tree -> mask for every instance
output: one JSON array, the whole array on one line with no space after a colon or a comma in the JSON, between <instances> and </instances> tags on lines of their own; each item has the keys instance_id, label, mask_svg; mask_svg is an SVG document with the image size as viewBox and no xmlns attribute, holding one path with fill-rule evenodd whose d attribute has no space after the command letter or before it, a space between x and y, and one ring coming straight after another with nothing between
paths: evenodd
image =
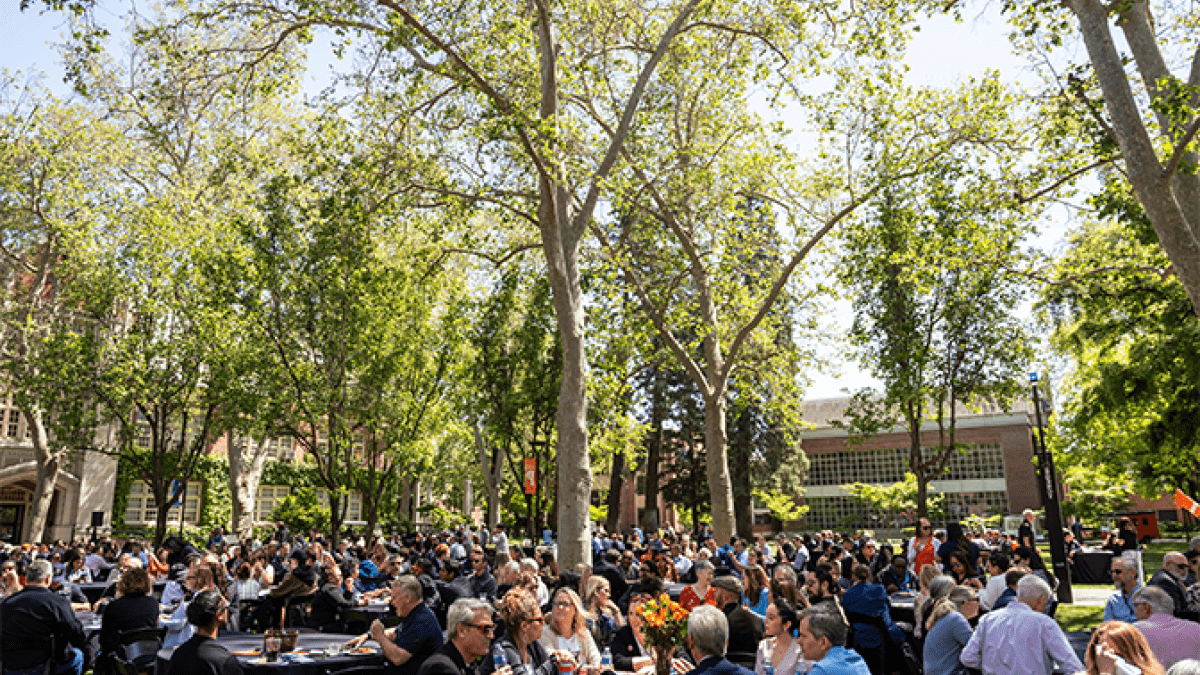
<instances>
[{"instance_id":1,"label":"tree","mask_svg":"<svg viewBox=\"0 0 1200 675\"><path fill-rule=\"evenodd\" d=\"M1031 357L1028 337L1011 310L1020 303L1021 287L1000 268L977 262L1014 256L1024 210L1004 196L990 193L991 177L981 169L967 169L964 160L942 163L920 181L885 191L873 206L871 225L844 231L847 254L843 261L841 280L855 294L852 339L862 361L885 386L881 395L867 389L855 395L845 427L859 438L899 426L909 437L908 465L916 480L917 515L928 516L927 493L928 483L942 474L952 454L962 451L956 437L958 411L980 399L993 399L1005 405L1021 392L1019 376ZM922 427L928 420L937 423L937 435L933 443L923 437Z\"/></svg>"},{"instance_id":2,"label":"tree","mask_svg":"<svg viewBox=\"0 0 1200 675\"><path fill-rule=\"evenodd\" d=\"M911 521L917 516L928 516L932 513L943 513L944 495L931 494L926 490L922 498L917 475L906 471L904 480L887 486L857 483L842 486L851 496L879 516L881 522L889 524L898 524L906 520ZM924 498L925 504L920 503Z\"/></svg>"},{"instance_id":3,"label":"tree","mask_svg":"<svg viewBox=\"0 0 1200 675\"><path fill-rule=\"evenodd\" d=\"M72 280L91 235L98 187L115 179L112 170L122 146L114 128L82 105L64 105L35 90L23 90L16 99L5 99L5 111L0 117L0 279L5 290L0 300L0 362L6 387L24 416L34 451L37 477L25 535L28 541L42 541L60 469L69 459L93 447L97 424L92 372L100 333L76 309ZM26 468L17 464L8 471Z\"/></svg>"},{"instance_id":4,"label":"tree","mask_svg":"<svg viewBox=\"0 0 1200 675\"><path fill-rule=\"evenodd\" d=\"M1040 314L1053 329L1050 344L1058 354L1071 360L1073 367L1058 381L1054 442L1065 466L1098 473L1107 480L1095 481L1100 489L1127 474L1140 494L1161 494L1177 487L1191 494L1200 492L1200 436L1193 421L1200 412L1200 318L1196 317L1181 279L1157 272L1169 263L1148 217L1122 180L1114 175L1104 190L1092 200L1101 219L1085 222L1069 236L1069 246L1050 274L1042 279Z\"/></svg>"},{"instance_id":5,"label":"tree","mask_svg":"<svg viewBox=\"0 0 1200 675\"><path fill-rule=\"evenodd\" d=\"M1188 295L1193 312L1200 314L1200 177L1197 173L1197 133L1200 129L1200 56L1191 9L1164 5L1154 12L1146 0L1110 4L1096 0L1067 0L1062 3L1005 3L1024 36L1034 40L1039 60L1065 42L1073 22L1087 50L1092 78L1071 69L1069 80L1057 86L1077 99L1082 117L1094 118L1102 131L1104 141L1118 146L1123 176L1128 181L1170 263L1167 272L1177 276ZM1120 29L1128 54L1119 51L1113 25ZM1100 100L1094 100L1091 85L1098 87Z\"/></svg>"}]
</instances>

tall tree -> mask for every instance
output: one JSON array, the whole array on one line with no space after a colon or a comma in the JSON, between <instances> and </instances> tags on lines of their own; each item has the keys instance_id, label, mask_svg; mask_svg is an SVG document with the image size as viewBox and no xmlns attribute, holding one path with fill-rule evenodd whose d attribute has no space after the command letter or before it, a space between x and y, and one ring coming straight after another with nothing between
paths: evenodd
<instances>
[{"instance_id":1,"label":"tall tree","mask_svg":"<svg viewBox=\"0 0 1200 675\"><path fill-rule=\"evenodd\" d=\"M962 160L943 162L922 180L887 190L874 202L869 223L844 231L847 254L842 264L841 280L854 295L855 320L850 336L864 366L883 383L883 393L865 390L855 395L846 426L859 437L899 427L909 436L909 469L915 477L917 515L928 516L928 484L943 473L951 456L962 450L956 435L959 411L981 400L995 400L1006 406L1021 390L1020 375L1031 357L1029 338L1013 311L1022 298L1022 287L1002 269L978 261L1014 257L1025 212L1005 195L992 193L992 177L980 169L968 169ZM938 435L932 442L924 437L923 424L935 421Z\"/></svg>"}]
</instances>

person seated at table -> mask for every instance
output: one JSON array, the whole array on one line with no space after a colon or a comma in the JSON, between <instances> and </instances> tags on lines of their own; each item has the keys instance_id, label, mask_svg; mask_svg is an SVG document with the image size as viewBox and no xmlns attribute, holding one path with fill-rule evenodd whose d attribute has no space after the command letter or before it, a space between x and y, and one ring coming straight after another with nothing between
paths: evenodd
<instances>
[{"instance_id":1,"label":"person seated at table","mask_svg":"<svg viewBox=\"0 0 1200 675\"><path fill-rule=\"evenodd\" d=\"M1006 607L1017 599L1017 587L1020 580L1027 575L1023 571L1016 569L1010 569L1004 576L1006 587L1005 589L993 604L992 611L1002 609Z\"/></svg>"},{"instance_id":2,"label":"person seated at table","mask_svg":"<svg viewBox=\"0 0 1200 675\"><path fill-rule=\"evenodd\" d=\"M832 607L825 605L818 605L800 612L796 638L804 659L813 663L811 673L819 675L870 675L870 671L862 657L855 650L845 648L847 633L847 627L842 616Z\"/></svg>"},{"instance_id":3,"label":"person seated at table","mask_svg":"<svg viewBox=\"0 0 1200 675\"><path fill-rule=\"evenodd\" d=\"M95 670L97 675L112 672L111 655L115 651L119 634L124 631L157 627L159 618L159 606L157 601L151 594L151 584L149 574L144 569L133 569L123 575L118 584L116 599L106 605L99 636L100 656L96 659Z\"/></svg>"},{"instance_id":4,"label":"person seated at table","mask_svg":"<svg viewBox=\"0 0 1200 675\"><path fill-rule=\"evenodd\" d=\"M807 600L796 586L794 582L772 579L769 588L769 600L771 604L779 600L785 600L798 609L808 608L808 604Z\"/></svg>"},{"instance_id":5,"label":"person seated at table","mask_svg":"<svg viewBox=\"0 0 1200 675\"><path fill-rule=\"evenodd\" d=\"M549 652L539 640L542 635L545 619L533 593L519 586L514 586L497 604L496 609L505 622L505 635L497 639L492 648L502 650L509 665L518 671L518 666L523 666L524 675L556 675L559 663L569 666L572 673L576 670L575 658L571 653L564 651ZM494 660L485 658L479 671L481 675L490 675L496 671Z\"/></svg>"},{"instance_id":6,"label":"person seated at table","mask_svg":"<svg viewBox=\"0 0 1200 675\"><path fill-rule=\"evenodd\" d=\"M970 622L978 617L979 605L977 590L961 586L953 586L945 596L935 604L925 622L925 638L922 655L925 675L962 675L966 672L960 661L961 653L974 633Z\"/></svg>"},{"instance_id":7,"label":"person seated at table","mask_svg":"<svg viewBox=\"0 0 1200 675\"><path fill-rule=\"evenodd\" d=\"M644 619L641 613L642 605L650 600L651 596L647 594L638 594L631 599L626 624L614 632L610 648L613 655L613 670L620 672L635 672L652 665L653 661L650 655L649 647L645 644Z\"/></svg>"},{"instance_id":8,"label":"person seated at table","mask_svg":"<svg viewBox=\"0 0 1200 675\"><path fill-rule=\"evenodd\" d=\"M751 564L744 567L743 578L746 593L743 597L743 604L753 613L761 618L765 616L766 610L769 603L769 583L765 571L758 564Z\"/></svg>"},{"instance_id":9,"label":"person seated at table","mask_svg":"<svg viewBox=\"0 0 1200 675\"><path fill-rule=\"evenodd\" d=\"M869 582L870 575L868 566L858 563L853 570L855 584L842 595L842 607L844 611L882 618L888 634L891 645L899 645L904 639L904 631L892 621L890 614L890 603L886 590L880 585ZM882 643L883 637L874 625L859 623L854 625L856 645L866 648L878 648Z\"/></svg>"},{"instance_id":10,"label":"person seated at table","mask_svg":"<svg viewBox=\"0 0 1200 675\"><path fill-rule=\"evenodd\" d=\"M87 639L79 621L64 599L48 589L54 569L48 560L40 559L31 562L26 569L26 586L3 601L3 623L0 634L5 672L34 673L39 674L50 664L49 673L56 675L81 675L84 670L84 654Z\"/></svg>"},{"instance_id":11,"label":"person seated at table","mask_svg":"<svg viewBox=\"0 0 1200 675\"><path fill-rule=\"evenodd\" d=\"M402 575L392 583L390 598L391 605L403 622L397 627L385 629L380 620L376 619L371 623L368 633L352 639L345 644L349 647L356 648L370 638L380 645L389 664L386 669L388 675L415 675L425 660L439 650L443 643L442 631L434 613L424 604L422 584L414 575Z\"/></svg>"},{"instance_id":12,"label":"person seated at table","mask_svg":"<svg viewBox=\"0 0 1200 675\"><path fill-rule=\"evenodd\" d=\"M164 547L160 547L156 553L148 553L148 561L146 569L152 580L166 579L170 571L170 564L167 562L170 556L170 550Z\"/></svg>"},{"instance_id":13,"label":"person seated at table","mask_svg":"<svg viewBox=\"0 0 1200 675\"><path fill-rule=\"evenodd\" d=\"M599 646L608 644L616 630L624 625L624 618L616 604L611 600L611 586L607 579L598 575L592 575L585 584L584 602L586 609L585 616L594 640Z\"/></svg>"},{"instance_id":14,"label":"person seated at table","mask_svg":"<svg viewBox=\"0 0 1200 675\"><path fill-rule=\"evenodd\" d=\"M799 665L803 667L802 672L807 672L811 666L802 657L799 646L793 639L793 632L798 622L797 608L791 603L782 599L776 599L767 609L764 624L764 638L760 643L757 651L754 672L760 675L766 675L766 666L771 665L774 675L795 675Z\"/></svg>"},{"instance_id":15,"label":"person seated at table","mask_svg":"<svg viewBox=\"0 0 1200 675\"><path fill-rule=\"evenodd\" d=\"M17 560L11 558L0 565L0 598L7 597L20 591L24 586L21 581L21 573Z\"/></svg>"},{"instance_id":16,"label":"person seated at table","mask_svg":"<svg viewBox=\"0 0 1200 675\"><path fill-rule=\"evenodd\" d=\"M475 675L474 662L490 653L491 636L495 633L496 626L492 618L492 607L487 602L473 598L459 598L447 609L447 642L423 663L416 675ZM500 675L511 675L512 669L507 666L496 672Z\"/></svg>"},{"instance_id":17,"label":"person seated at table","mask_svg":"<svg viewBox=\"0 0 1200 675\"><path fill-rule=\"evenodd\" d=\"M548 652L561 651L570 652L580 664L586 667L600 667L600 653L587 627L586 616L580 598L572 589L563 587L557 590L552 597L550 620L545 621L539 641Z\"/></svg>"},{"instance_id":18,"label":"person seated at table","mask_svg":"<svg viewBox=\"0 0 1200 675\"><path fill-rule=\"evenodd\" d=\"M90 583L94 582L90 571L85 565L86 557L83 551L79 549L72 549L68 554L64 562L65 566L65 581L72 584Z\"/></svg>"},{"instance_id":19,"label":"person seated at table","mask_svg":"<svg viewBox=\"0 0 1200 675\"><path fill-rule=\"evenodd\" d=\"M164 639L164 647L176 645L186 641L191 637L194 631L193 625L187 621L186 610L191 598L196 594L206 590L216 590L212 575L211 569L201 564L196 564L189 570L185 580L185 596L170 616L159 621L160 625L167 628L168 632Z\"/></svg>"},{"instance_id":20,"label":"person seated at table","mask_svg":"<svg viewBox=\"0 0 1200 675\"><path fill-rule=\"evenodd\" d=\"M323 632L337 632L341 624L340 619L342 610L357 606L352 591L346 587L341 570L338 565L329 565L322 571L322 585L313 598L308 619L308 626Z\"/></svg>"},{"instance_id":21,"label":"person seated at table","mask_svg":"<svg viewBox=\"0 0 1200 675\"><path fill-rule=\"evenodd\" d=\"M961 524L957 522L947 524L946 533L946 542L940 545L937 551L937 556L944 569L948 566L949 559L954 552L960 552L968 569L978 572L978 558L979 550L967 536Z\"/></svg>"},{"instance_id":22,"label":"person seated at table","mask_svg":"<svg viewBox=\"0 0 1200 675\"><path fill-rule=\"evenodd\" d=\"M271 590L255 610L253 616L255 624L261 628L278 628L281 612L290 598L311 595L316 591L316 576L308 553L299 549L289 556L290 570L280 583Z\"/></svg>"},{"instance_id":23,"label":"person seated at table","mask_svg":"<svg viewBox=\"0 0 1200 675\"><path fill-rule=\"evenodd\" d=\"M956 549L949 554L946 560L946 569L955 580L957 584L974 588L978 590L983 588L984 584L979 578L978 574L967 555L960 550Z\"/></svg>"},{"instance_id":24,"label":"person seated at table","mask_svg":"<svg viewBox=\"0 0 1200 675\"><path fill-rule=\"evenodd\" d=\"M235 656L217 642L216 638L219 630L228 619L229 605L216 589L208 589L197 594L187 605L187 621L194 629L194 634L175 650L169 662L165 675L243 675L243 669Z\"/></svg>"},{"instance_id":25,"label":"person seated at table","mask_svg":"<svg viewBox=\"0 0 1200 675\"><path fill-rule=\"evenodd\" d=\"M940 573L935 565L926 565L918 574L917 591L914 597L914 615L919 616L923 607L928 601L930 596L929 591L929 585ZM920 631L919 622L916 630Z\"/></svg>"},{"instance_id":26,"label":"person seated at table","mask_svg":"<svg viewBox=\"0 0 1200 675\"><path fill-rule=\"evenodd\" d=\"M229 588L229 600L232 605L244 600L257 600L262 590L262 586L254 576L254 570L249 562L242 562L235 571L235 579Z\"/></svg>"},{"instance_id":27,"label":"person seated at table","mask_svg":"<svg viewBox=\"0 0 1200 675\"><path fill-rule=\"evenodd\" d=\"M700 605L690 614L687 621L688 632L686 644L691 658L695 663L694 669L685 659L674 658L672 664L672 670L679 672L687 672L691 675L751 675L751 671L726 659L727 645L730 641L729 626L719 610L709 605Z\"/></svg>"},{"instance_id":28,"label":"person seated at table","mask_svg":"<svg viewBox=\"0 0 1200 675\"><path fill-rule=\"evenodd\" d=\"M837 606L839 590L828 570L819 569L807 575L804 588L809 606L815 606L825 603Z\"/></svg>"},{"instance_id":29,"label":"person seated at table","mask_svg":"<svg viewBox=\"0 0 1200 675\"><path fill-rule=\"evenodd\" d=\"M93 607L83 592L78 585L66 582L64 575L58 574L52 578L50 590L61 596L68 601L73 611L88 611Z\"/></svg>"},{"instance_id":30,"label":"person seated at table","mask_svg":"<svg viewBox=\"0 0 1200 675\"><path fill-rule=\"evenodd\" d=\"M891 565L878 575L879 582L889 594L902 591L907 592L913 591L914 578L909 571L907 558L901 554L896 554L891 557Z\"/></svg>"},{"instance_id":31,"label":"person seated at table","mask_svg":"<svg viewBox=\"0 0 1200 675\"><path fill-rule=\"evenodd\" d=\"M989 577L984 589L979 595L980 602L982 609L990 611L993 607L995 602L1007 587L1005 576L1010 566L1009 555L997 551L988 558L988 571Z\"/></svg>"},{"instance_id":32,"label":"person seated at table","mask_svg":"<svg viewBox=\"0 0 1200 675\"><path fill-rule=\"evenodd\" d=\"M715 598L718 608L727 616L729 642L727 651L747 654L754 653L763 635L762 620L741 605L745 587L736 577L730 575L716 578L713 583L717 590Z\"/></svg>"},{"instance_id":33,"label":"person seated at table","mask_svg":"<svg viewBox=\"0 0 1200 675\"><path fill-rule=\"evenodd\" d=\"M1137 672L1141 675L1163 675L1166 669L1151 650L1145 638L1135 625L1117 621L1103 623L1095 629L1084 653L1084 663L1087 668L1078 675L1100 675L1110 673ZM1119 659L1127 664L1125 668L1118 668Z\"/></svg>"}]
</instances>

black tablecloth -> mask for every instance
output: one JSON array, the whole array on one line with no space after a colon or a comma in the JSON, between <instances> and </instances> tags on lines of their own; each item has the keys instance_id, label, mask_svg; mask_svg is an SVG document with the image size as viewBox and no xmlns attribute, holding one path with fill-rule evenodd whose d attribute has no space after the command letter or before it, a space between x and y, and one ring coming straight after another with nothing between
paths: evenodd
<instances>
[{"instance_id":1,"label":"black tablecloth","mask_svg":"<svg viewBox=\"0 0 1200 675\"><path fill-rule=\"evenodd\" d=\"M312 661L292 661L282 654L279 661L272 663L261 662L262 656L237 656L246 675L320 675L356 666L381 666L386 662L378 646L369 641L363 646L374 648L371 654L353 653L330 657L324 656L323 651L327 645L342 644L356 636L351 635L312 633L301 633L298 637L296 650L311 652L306 655ZM232 652L255 650L261 651L263 644L263 635L218 637L218 642ZM158 651L155 675L167 675L170 658L175 650L174 646Z\"/></svg>"},{"instance_id":2,"label":"black tablecloth","mask_svg":"<svg viewBox=\"0 0 1200 675\"><path fill-rule=\"evenodd\" d=\"M1072 578L1073 583L1102 584L1113 584L1110 567L1113 554L1108 551L1085 552L1081 551L1075 555Z\"/></svg>"},{"instance_id":3,"label":"black tablecloth","mask_svg":"<svg viewBox=\"0 0 1200 675\"><path fill-rule=\"evenodd\" d=\"M90 603L95 604L103 595L105 590L111 585L105 582L95 582L91 583L78 584L78 586L87 598ZM166 584L166 581L158 581L153 583L152 592L156 598L160 598ZM113 597L111 593L109 597Z\"/></svg>"},{"instance_id":4,"label":"black tablecloth","mask_svg":"<svg viewBox=\"0 0 1200 675\"><path fill-rule=\"evenodd\" d=\"M910 593L899 592L889 595L890 611L890 616L894 622L904 622L910 625L915 624L915 617L914 604L915 596Z\"/></svg>"}]
</instances>

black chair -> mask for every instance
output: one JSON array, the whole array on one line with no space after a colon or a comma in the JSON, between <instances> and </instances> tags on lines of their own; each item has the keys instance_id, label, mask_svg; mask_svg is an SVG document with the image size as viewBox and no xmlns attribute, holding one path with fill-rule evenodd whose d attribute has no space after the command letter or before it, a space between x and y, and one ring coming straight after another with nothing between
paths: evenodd
<instances>
[{"instance_id":1,"label":"black chair","mask_svg":"<svg viewBox=\"0 0 1200 675\"><path fill-rule=\"evenodd\" d=\"M386 616L381 619L381 622L385 628L392 628L397 626L403 622L403 617L395 616Z\"/></svg>"},{"instance_id":2,"label":"black chair","mask_svg":"<svg viewBox=\"0 0 1200 675\"><path fill-rule=\"evenodd\" d=\"M164 627L149 628L129 630L120 632L117 637L114 661L123 660L132 665L143 673L152 674L157 653L161 649L168 629Z\"/></svg>"},{"instance_id":3,"label":"black chair","mask_svg":"<svg viewBox=\"0 0 1200 675\"><path fill-rule=\"evenodd\" d=\"M369 627L371 619L367 612L355 609L342 608L342 629L344 633L351 634L357 634L366 633Z\"/></svg>"},{"instance_id":4,"label":"black chair","mask_svg":"<svg viewBox=\"0 0 1200 675\"><path fill-rule=\"evenodd\" d=\"M850 625L847 638L847 647L852 648L864 659L872 675L886 675L890 670L886 668L887 654L887 646L890 639L888 630L881 616L875 615L869 615L857 612L845 611L846 619ZM876 647L863 647L859 642L857 636L863 626L873 627L877 630L880 637L880 644Z\"/></svg>"},{"instance_id":5,"label":"black chair","mask_svg":"<svg viewBox=\"0 0 1200 675\"><path fill-rule=\"evenodd\" d=\"M756 663L757 654L752 652L727 652L724 657L732 663L742 666L748 669L753 670Z\"/></svg>"},{"instance_id":6,"label":"black chair","mask_svg":"<svg viewBox=\"0 0 1200 675\"><path fill-rule=\"evenodd\" d=\"M146 675L146 672L153 673L153 665L148 671L144 671L138 668L138 666L115 655L111 660L112 667L116 675Z\"/></svg>"},{"instance_id":7,"label":"black chair","mask_svg":"<svg viewBox=\"0 0 1200 675\"><path fill-rule=\"evenodd\" d=\"M315 594L292 596L286 599L285 605L287 628L300 628L308 625L307 616L311 608L311 604Z\"/></svg>"}]
</instances>

